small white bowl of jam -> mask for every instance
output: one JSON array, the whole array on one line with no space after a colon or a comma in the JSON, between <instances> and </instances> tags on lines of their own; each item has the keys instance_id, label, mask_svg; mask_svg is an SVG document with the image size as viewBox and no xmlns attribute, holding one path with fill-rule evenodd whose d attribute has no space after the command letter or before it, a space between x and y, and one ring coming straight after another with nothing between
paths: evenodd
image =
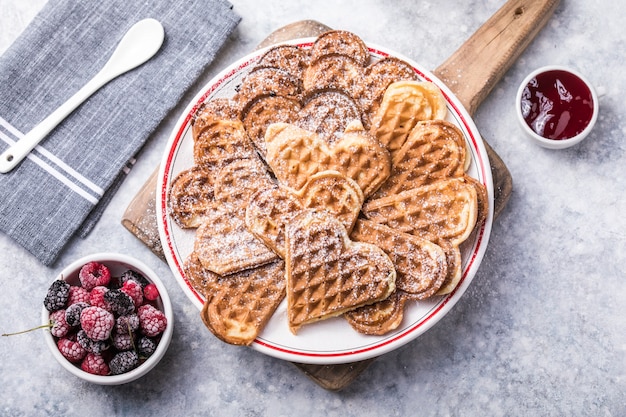
<instances>
[{"instance_id":1,"label":"small white bowl of jam","mask_svg":"<svg viewBox=\"0 0 626 417\"><path fill-rule=\"evenodd\" d=\"M564 149L579 143L590 133L597 119L598 113L598 99L594 87L583 75L572 69L561 66L546 66L538 69L529 74L521 84L517 93L515 102L518 119L522 128L529 138L542 147L553 149Z\"/></svg>"}]
</instances>

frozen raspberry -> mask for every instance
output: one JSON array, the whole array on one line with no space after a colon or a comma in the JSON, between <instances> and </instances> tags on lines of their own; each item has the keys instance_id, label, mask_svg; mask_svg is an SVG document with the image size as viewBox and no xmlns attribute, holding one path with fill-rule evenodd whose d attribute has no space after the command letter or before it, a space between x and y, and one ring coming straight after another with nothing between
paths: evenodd
<instances>
[{"instance_id":1,"label":"frozen raspberry","mask_svg":"<svg viewBox=\"0 0 626 417\"><path fill-rule=\"evenodd\" d=\"M134 342L132 333L117 333L112 335L112 342L114 347L120 351L130 350L133 349L133 344Z\"/></svg>"},{"instance_id":2,"label":"frozen raspberry","mask_svg":"<svg viewBox=\"0 0 626 417\"><path fill-rule=\"evenodd\" d=\"M66 310L62 310L53 311L50 315L50 319L52 322L52 326L50 329L51 334L56 337L59 338L65 337L68 333L70 329L70 325L66 321Z\"/></svg>"},{"instance_id":3,"label":"frozen raspberry","mask_svg":"<svg viewBox=\"0 0 626 417\"><path fill-rule=\"evenodd\" d=\"M62 309L66 306L68 300L69 294L70 285L66 282L62 280L55 280L51 285L48 290L44 300L44 305L47 310L51 312Z\"/></svg>"},{"instance_id":4,"label":"frozen raspberry","mask_svg":"<svg viewBox=\"0 0 626 417\"><path fill-rule=\"evenodd\" d=\"M141 284L134 280L128 280L122 285L121 290L122 291L130 296L134 303L135 307L139 307L143 302L143 290Z\"/></svg>"},{"instance_id":5,"label":"frozen raspberry","mask_svg":"<svg viewBox=\"0 0 626 417\"><path fill-rule=\"evenodd\" d=\"M83 309L90 305L86 302L79 302L69 305L65 311L65 320L69 326L74 327L80 325L80 316Z\"/></svg>"},{"instance_id":6,"label":"frozen raspberry","mask_svg":"<svg viewBox=\"0 0 626 417\"><path fill-rule=\"evenodd\" d=\"M115 329L115 333L130 333L134 332L139 329L139 318L135 313L127 315L119 316L116 320Z\"/></svg>"},{"instance_id":7,"label":"frozen raspberry","mask_svg":"<svg viewBox=\"0 0 626 417\"><path fill-rule=\"evenodd\" d=\"M99 355L89 352L84 358L81 363L81 368L82 370L91 374L104 376L109 374L110 370L103 357Z\"/></svg>"},{"instance_id":8,"label":"frozen raspberry","mask_svg":"<svg viewBox=\"0 0 626 417\"><path fill-rule=\"evenodd\" d=\"M105 340L109 337L115 323L114 315L108 311L96 306L91 306L86 308L82 311L80 320L82 328L90 339L97 341L100 340Z\"/></svg>"},{"instance_id":9,"label":"frozen raspberry","mask_svg":"<svg viewBox=\"0 0 626 417\"><path fill-rule=\"evenodd\" d=\"M62 355L71 362L76 363L82 360L85 356L87 352L77 341L64 338L62 338L57 341L57 346Z\"/></svg>"},{"instance_id":10,"label":"frozen raspberry","mask_svg":"<svg viewBox=\"0 0 626 417\"><path fill-rule=\"evenodd\" d=\"M76 339L81 346L87 351L94 354L99 355L101 354L111 346L105 341L95 341L89 338L84 330L79 330L76 335Z\"/></svg>"},{"instance_id":11,"label":"frozen raspberry","mask_svg":"<svg viewBox=\"0 0 626 417\"><path fill-rule=\"evenodd\" d=\"M96 286L90 291L89 296L89 304L92 306L96 306L104 309L111 312L111 308L105 300L104 295L110 290L104 286Z\"/></svg>"},{"instance_id":12,"label":"frozen raspberry","mask_svg":"<svg viewBox=\"0 0 626 417\"><path fill-rule=\"evenodd\" d=\"M125 373L133 369L138 365L139 361L138 354L134 351L130 350L117 353L110 361L109 366L111 374L115 375Z\"/></svg>"},{"instance_id":13,"label":"frozen raspberry","mask_svg":"<svg viewBox=\"0 0 626 417\"><path fill-rule=\"evenodd\" d=\"M164 331L167 325L167 319L164 313L148 303L139 307L137 314L140 321L140 327L144 335L151 337L157 336Z\"/></svg>"},{"instance_id":14,"label":"frozen raspberry","mask_svg":"<svg viewBox=\"0 0 626 417\"><path fill-rule=\"evenodd\" d=\"M137 342L136 348L139 356L143 358L147 358L153 354L157 347L157 343L153 339L143 336Z\"/></svg>"},{"instance_id":15,"label":"frozen raspberry","mask_svg":"<svg viewBox=\"0 0 626 417\"><path fill-rule=\"evenodd\" d=\"M135 309L135 305L132 298L126 293L118 289L113 289L115 290L110 290L104 294L104 300L109 306L112 312L118 315L126 315L132 313Z\"/></svg>"},{"instance_id":16,"label":"frozen raspberry","mask_svg":"<svg viewBox=\"0 0 626 417\"><path fill-rule=\"evenodd\" d=\"M158 289L155 284L151 283L147 285L146 285L144 289L144 297L148 300L152 301L156 300L159 296L159 292Z\"/></svg>"},{"instance_id":17,"label":"frozen raspberry","mask_svg":"<svg viewBox=\"0 0 626 417\"><path fill-rule=\"evenodd\" d=\"M123 285L126 281L131 280L133 280L137 282L143 287L144 287L150 283L143 275L133 270L126 270L120 277L120 284Z\"/></svg>"},{"instance_id":18,"label":"frozen raspberry","mask_svg":"<svg viewBox=\"0 0 626 417\"><path fill-rule=\"evenodd\" d=\"M74 304L81 302L89 303L89 292L84 288L80 286L71 286L69 290L69 295L67 303L68 306Z\"/></svg>"},{"instance_id":19,"label":"frozen raspberry","mask_svg":"<svg viewBox=\"0 0 626 417\"><path fill-rule=\"evenodd\" d=\"M82 285L87 291L91 291L95 286L106 286L110 283L111 275L109 269L105 265L98 262L89 262L80 269L79 278Z\"/></svg>"}]
</instances>

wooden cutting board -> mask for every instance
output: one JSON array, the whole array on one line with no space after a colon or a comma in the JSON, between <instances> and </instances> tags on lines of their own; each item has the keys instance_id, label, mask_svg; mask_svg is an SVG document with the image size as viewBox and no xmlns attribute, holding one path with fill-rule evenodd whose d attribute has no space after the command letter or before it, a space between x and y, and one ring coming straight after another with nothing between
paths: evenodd
<instances>
[{"instance_id":1,"label":"wooden cutting board","mask_svg":"<svg viewBox=\"0 0 626 417\"><path fill-rule=\"evenodd\" d=\"M560 0L509 0L462 45L454 54L433 72L451 89L472 116L504 74L550 18ZM156 192L158 167L131 202L122 218L122 224L161 258L165 259L159 236L156 215ZM339 390L347 386L376 358L354 363L334 365L315 365L294 363L300 370L325 389ZM485 140L493 176L494 190L494 220L506 206L512 190L512 178L505 164ZM316 36L331 28L314 20L304 20L287 25L271 33L257 48L263 47L291 39Z\"/></svg>"}]
</instances>

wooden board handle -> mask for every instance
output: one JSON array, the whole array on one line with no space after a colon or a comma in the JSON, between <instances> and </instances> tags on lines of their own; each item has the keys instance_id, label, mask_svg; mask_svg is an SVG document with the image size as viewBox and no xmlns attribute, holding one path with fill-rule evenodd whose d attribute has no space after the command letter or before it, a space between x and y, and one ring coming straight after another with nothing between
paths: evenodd
<instances>
[{"instance_id":1,"label":"wooden board handle","mask_svg":"<svg viewBox=\"0 0 626 417\"><path fill-rule=\"evenodd\" d=\"M468 112L473 115L478 107L491 91L496 84L537 34L545 25L559 4L559 0L509 0L441 65L434 72L454 93L463 104Z\"/></svg>"}]
</instances>

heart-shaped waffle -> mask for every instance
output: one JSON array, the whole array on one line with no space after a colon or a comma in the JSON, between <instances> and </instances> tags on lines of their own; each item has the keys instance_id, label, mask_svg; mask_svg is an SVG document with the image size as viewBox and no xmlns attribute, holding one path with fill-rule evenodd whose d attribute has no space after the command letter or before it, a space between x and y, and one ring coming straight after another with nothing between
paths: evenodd
<instances>
[{"instance_id":1,"label":"heart-shaped waffle","mask_svg":"<svg viewBox=\"0 0 626 417\"><path fill-rule=\"evenodd\" d=\"M211 271L220 275L226 275L268 263L279 259L276 255L251 233L246 228L244 220L237 215L237 209L231 206L223 205L216 205L213 209L206 213L206 221L196 231L196 236L193 249L203 266Z\"/></svg>"},{"instance_id":2,"label":"heart-shaped waffle","mask_svg":"<svg viewBox=\"0 0 626 417\"><path fill-rule=\"evenodd\" d=\"M284 262L280 260L275 262L244 271L225 277L219 277L212 285L212 290L207 293L207 298L202 309L201 316L207 328L216 336L225 342L237 345L250 345L256 338L285 296Z\"/></svg>"},{"instance_id":3,"label":"heart-shaped waffle","mask_svg":"<svg viewBox=\"0 0 626 417\"><path fill-rule=\"evenodd\" d=\"M345 229L338 220L328 213L306 210L294 217L286 227L286 249L287 313L289 326L294 335L302 325L337 316L359 307L385 299L394 291L396 274L393 264L387 255L375 245L350 241Z\"/></svg>"},{"instance_id":4,"label":"heart-shaped waffle","mask_svg":"<svg viewBox=\"0 0 626 417\"><path fill-rule=\"evenodd\" d=\"M338 54L325 55L313 61L303 73L303 87L305 92L311 92L319 90L332 89L343 91L353 98L360 96L363 89L363 85L364 67L359 63L353 59L347 56Z\"/></svg>"},{"instance_id":5,"label":"heart-shaped waffle","mask_svg":"<svg viewBox=\"0 0 626 417\"><path fill-rule=\"evenodd\" d=\"M397 328L401 323L404 317L404 309L407 299L406 295L402 292L397 290L388 297L388 298L378 302L355 309L344 314L344 317L351 326L356 330L361 333L369 335L383 335Z\"/></svg>"},{"instance_id":6,"label":"heart-shaped waffle","mask_svg":"<svg viewBox=\"0 0 626 417\"><path fill-rule=\"evenodd\" d=\"M418 81L417 74L411 65L404 61L392 56L388 56L372 63L366 67L364 82L364 87L358 100L363 111L363 121L366 128L369 130L372 117L376 114L383 96L388 86L394 82L411 80Z\"/></svg>"},{"instance_id":7,"label":"heart-shaped waffle","mask_svg":"<svg viewBox=\"0 0 626 417\"><path fill-rule=\"evenodd\" d=\"M447 275L447 260L443 249L430 241L392 229L386 226L360 218L350 236L355 241L373 244L379 247L389 256L393 263L397 273L396 288L410 294L413 299L424 299L433 295L440 289Z\"/></svg>"},{"instance_id":8,"label":"heart-shaped waffle","mask_svg":"<svg viewBox=\"0 0 626 417\"><path fill-rule=\"evenodd\" d=\"M242 219L251 195L260 190L275 186L275 182L270 175L266 165L257 157L236 160L227 164L218 171L215 182L215 196L219 203L229 205L235 208L239 214Z\"/></svg>"},{"instance_id":9,"label":"heart-shaped waffle","mask_svg":"<svg viewBox=\"0 0 626 417\"><path fill-rule=\"evenodd\" d=\"M364 204L362 211L367 218L377 223L384 224L392 228L435 242L441 239L445 239L458 246L470 235L476 223L477 215L477 197L475 187L461 179L452 178L433 182L433 183L397 194L370 201Z\"/></svg>"},{"instance_id":10,"label":"heart-shaped waffle","mask_svg":"<svg viewBox=\"0 0 626 417\"><path fill-rule=\"evenodd\" d=\"M340 30L330 30L317 37L310 51L312 62L322 57L330 55L339 55L348 57L352 59L360 65L364 67L369 59L369 52L367 46L360 37L351 32Z\"/></svg>"},{"instance_id":11,"label":"heart-shaped waffle","mask_svg":"<svg viewBox=\"0 0 626 417\"><path fill-rule=\"evenodd\" d=\"M298 116L295 124L299 127L308 131L315 133L329 145L340 139L348 125L355 120L361 121L361 112L356 102L348 95L340 91L334 90L323 90L311 94L304 99L304 105Z\"/></svg>"},{"instance_id":12,"label":"heart-shaped waffle","mask_svg":"<svg viewBox=\"0 0 626 417\"><path fill-rule=\"evenodd\" d=\"M255 67L244 79L238 91L233 99L238 105L241 110L245 111L246 107L252 103L259 97L270 95L286 97L299 100L302 92L301 85L301 81L293 76L289 73L280 69L271 67Z\"/></svg>"},{"instance_id":13,"label":"heart-shaped waffle","mask_svg":"<svg viewBox=\"0 0 626 417\"><path fill-rule=\"evenodd\" d=\"M393 156L391 174L384 184L378 190L372 198L379 198L422 186L439 179L452 178L458 178L464 176L465 154L464 138L460 130L453 124L443 120L432 120L417 123L410 133L405 143Z\"/></svg>"},{"instance_id":14,"label":"heart-shaped waffle","mask_svg":"<svg viewBox=\"0 0 626 417\"><path fill-rule=\"evenodd\" d=\"M301 190L295 193L298 197L302 205L305 209L310 209L323 210L331 214L338 219L348 232L352 230L364 201L364 196L358 184L353 180L336 171L322 171L312 176Z\"/></svg>"},{"instance_id":15,"label":"heart-shaped waffle","mask_svg":"<svg viewBox=\"0 0 626 417\"><path fill-rule=\"evenodd\" d=\"M199 137L204 129L213 124L225 120L237 121L239 117L239 110L235 102L228 98L217 98L203 103L194 114L194 115L191 121L192 127L192 135L194 140Z\"/></svg>"},{"instance_id":16,"label":"heart-shaped waffle","mask_svg":"<svg viewBox=\"0 0 626 417\"><path fill-rule=\"evenodd\" d=\"M384 94L376 115L372 119L371 131L378 140L387 147L392 156L401 148L413 127L420 121L445 118L447 111L445 98L437 86L431 82L409 81L399 81L389 85Z\"/></svg>"},{"instance_id":17,"label":"heart-shaped waffle","mask_svg":"<svg viewBox=\"0 0 626 417\"><path fill-rule=\"evenodd\" d=\"M355 122L348 126L343 136L331 146L326 143L315 134L290 124L280 123L269 125L266 134L267 162L276 176L283 184L296 190L300 190L312 175L322 171L332 170L337 171L352 179L358 184L366 198L376 190L389 176L391 163L389 154L383 146L374 138L363 130L360 122Z\"/></svg>"},{"instance_id":18,"label":"heart-shaped waffle","mask_svg":"<svg viewBox=\"0 0 626 417\"><path fill-rule=\"evenodd\" d=\"M249 230L282 258L285 256L285 247L284 228L292 218L305 209L323 210L331 214L341 222L348 232L352 230L363 203L363 195L359 186L352 180L335 171L324 171L312 176L302 189L298 193L280 186L258 192L251 198L246 210L246 225Z\"/></svg>"},{"instance_id":19,"label":"heart-shaped waffle","mask_svg":"<svg viewBox=\"0 0 626 417\"><path fill-rule=\"evenodd\" d=\"M237 120L227 120L223 119L212 123L204 128L194 140L194 164L201 166L208 166L221 167L226 163L239 159L256 157L256 153L253 145L247 134L241 121Z\"/></svg>"},{"instance_id":20,"label":"heart-shaped waffle","mask_svg":"<svg viewBox=\"0 0 626 417\"><path fill-rule=\"evenodd\" d=\"M290 122L298 119L302 107L299 101L286 97L270 95L266 95L258 98L249 105L241 115L246 130L255 147L260 155L264 158L266 154L265 133L268 126L273 123L284 122Z\"/></svg>"},{"instance_id":21,"label":"heart-shaped waffle","mask_svg":"<svg viewBox=\"0 0 626 417\"><path fill-rule=\"evenodd\" d=\"M195 166L179 173L172 182L168 197L168 213L180 228L196 228L200 226L204 220L205 213L212 208L214 204L214 183L212 170L206 167Z\"/></svg>"},{"instance_id":22,"label":"heart-shaped waffle","mask_svg":"<svg viewBox=\"0 0 626 417\"><path fill-rule=\"evenodd\" d=\"M247 229L283 259L285 255L285 226L289 220L302 211L303 207L298 197L288 189L280 186L260 191L252 196L247 208L245 220Z\"/></svg>"},{"instance_id":23,"label":"heart-shaped waffle","mask_svg":"<svg viewBox=\"0 0 626 417\"><path fill-rule=\"evenodd\" d=\"M301 48L295 45L290 45L284 44L274 46L268 49L259 60L255 66L256 68L268 67L280 69L287 72L293 77L301 80L303 71L308 67L310 58L309 54L309 50Z\"/></svg>"}]
</instances>

